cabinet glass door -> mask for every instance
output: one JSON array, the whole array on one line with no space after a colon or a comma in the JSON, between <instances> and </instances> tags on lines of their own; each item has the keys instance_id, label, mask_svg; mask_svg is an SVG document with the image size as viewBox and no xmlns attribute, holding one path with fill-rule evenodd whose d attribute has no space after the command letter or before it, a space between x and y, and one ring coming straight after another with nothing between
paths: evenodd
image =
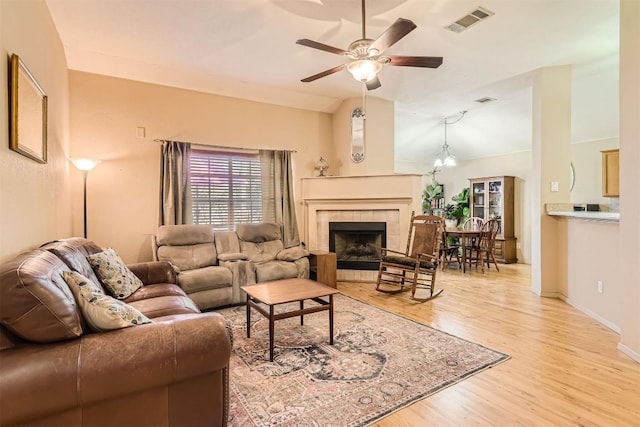
<instances>
[{"instance_id":1,"label":"cabinet glass door","mask_svg":"<svg viewBox=\"0 0 640 427\"><path fill-rule=\"evenodd\" d=\"M471 191L473 192L473 205L471 211L471 216L474 217L485 218L485 182L476 182L478 183L473 183Z\"/></svg>"},{"instance_id":2,"label":"cabinet glass door","mask_svg":"<svg viewBox=\"0 0 640 427\"><path fill-rule=\"evenodd\" d=\"M496 219L501 222L502 208L503 199L502 186L502 181L499 180L495 181L488 181L488 195L489 199L488 212L488 219Z\"/></svg>"}]
</instances>

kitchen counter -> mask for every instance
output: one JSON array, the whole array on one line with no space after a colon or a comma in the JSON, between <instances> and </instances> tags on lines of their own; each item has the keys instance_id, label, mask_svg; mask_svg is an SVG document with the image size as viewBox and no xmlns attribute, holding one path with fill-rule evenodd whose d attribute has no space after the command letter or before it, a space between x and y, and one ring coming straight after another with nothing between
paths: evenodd
<instances>
[{"instance_id":1,"label":"kitchen counter","mask_svg":"<svg viewBox=\"0 0 640 427\"><path fill-rule=\"evenodd\" d=\"M553 211L551 212L547 212L548 215L582 219L589 220L612 222L619 222L620 215L619 212L610 212L588 211Z\"/></svg>"}]
</instances>

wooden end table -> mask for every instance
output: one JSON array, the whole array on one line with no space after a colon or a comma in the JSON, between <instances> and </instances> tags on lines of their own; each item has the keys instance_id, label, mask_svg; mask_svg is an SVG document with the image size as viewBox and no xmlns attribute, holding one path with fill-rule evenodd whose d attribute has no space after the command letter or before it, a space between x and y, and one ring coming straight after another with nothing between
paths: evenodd
<instances>
[{"instance_id":1,"label":"wooden end table","mask_svg":"<svg viewBox=\"0 0 640 427\"><path fill-rule=\"evenodd\" d=\"M306 279L293 278L280 280L242 287L241 288L247 295L246 315L247 319L247 337L250 338L251 316L251 308L255 309L269 320L269 349L270 361L273 361L275 321L292 317L300 316L300 324L304 325L304 315L329 310L329 343L333 346L333 295L339 293L338 290L317 282ZM275 305L299 301L299 309L276 314ZM320 305L305 308L303 302L308 299L313 300ZM261 302L269 307L268 311L259 305ZM321 299L328 296L328 301Z\"/></svg>"}]
</instances>

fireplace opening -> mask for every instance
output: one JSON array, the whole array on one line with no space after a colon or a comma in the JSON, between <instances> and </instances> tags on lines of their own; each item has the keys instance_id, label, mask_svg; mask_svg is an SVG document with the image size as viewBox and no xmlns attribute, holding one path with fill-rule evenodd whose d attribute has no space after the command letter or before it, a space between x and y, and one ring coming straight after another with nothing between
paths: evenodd
<instances>
[{"instance_id":1,"label":"fireplace opening","mask_svg":"<svg viewBox=\"0 0 640 427\"><path fill-rule=\"evenodd\" d=\"M377 270L381 259L381 248L386 247L386 222L329 222L329 250L336 253L337 265L337 269L366 270Z\"/></svg>"}]
</instances>

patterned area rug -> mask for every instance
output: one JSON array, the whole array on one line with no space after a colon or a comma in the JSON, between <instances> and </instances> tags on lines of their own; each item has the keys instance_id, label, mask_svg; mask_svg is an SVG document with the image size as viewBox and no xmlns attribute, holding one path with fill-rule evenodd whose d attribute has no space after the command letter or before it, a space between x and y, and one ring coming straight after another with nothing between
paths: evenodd
<instances>
[{"instance_id":1,"label":"patterned area rug","mask_svg":"<svg viewBox=\"0 0 640 427\"><path fill-rule=\"evenodd\" d=\"M334 346L328 344L328 312L306 315L302 327L298 317L276 321L274 362L269 362L268 320L256 312L252 312L251 339L246 338L246 308L241 306L219 310L233 327L234 343L231 362L230 426L366 426L414 402L509 358L509 356L342 295L335 295Z\"/></svg>"}]
</instances>

